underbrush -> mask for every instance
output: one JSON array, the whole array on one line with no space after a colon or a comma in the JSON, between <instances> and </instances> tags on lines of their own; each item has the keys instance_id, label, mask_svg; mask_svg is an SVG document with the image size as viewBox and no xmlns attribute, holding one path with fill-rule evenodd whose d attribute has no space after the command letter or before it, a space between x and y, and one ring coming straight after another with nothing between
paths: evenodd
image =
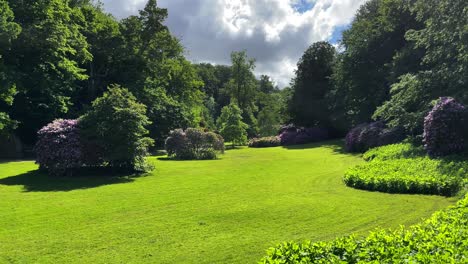
<instances>
[{"instance_id":1,"label":"underbrush","mask_svg":"<svg viewBox=\"0 0 468 264\"><path fill-rule=\"evenodd\" d=\"M439 159L432 159L425 155L423 149L418 147L414 147L410 144L395 144L370 150L364 154L364 159L370 161L365 164L351 168L345 173L344 182L350 187L367 190L394 193L431 194L450 196L455 195L465 185L468 168L468 162L456 156Z\"/></svg>"},{"instance_id":2,"label":"underbrush","mask_svg":"<svg viewBox=\"0 0 468 264\"><path fill-rule=\"evenodd\" d=\"M284 243L268 250L268 255L259 262L262 263L390 263L467 263L468 259L468 195L455 206L436 213L429 219L422 223L408 228L401 227L396 230L377 230L366 237L360 238L353 236L342 237L329 242L307 242L300 244L293 242Z\"/></svg>"}]
</instances>

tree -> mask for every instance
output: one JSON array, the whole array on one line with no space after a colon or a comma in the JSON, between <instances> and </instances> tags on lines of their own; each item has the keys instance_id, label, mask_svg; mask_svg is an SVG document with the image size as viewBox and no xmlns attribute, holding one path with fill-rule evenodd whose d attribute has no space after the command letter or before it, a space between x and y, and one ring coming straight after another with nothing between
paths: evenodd
<instances>
[{"instance_id":1,"label":"tree","mask_svg":"<svg viewBox=\"0 0 468 264\"><path fill-rule=\"evenodd\" d=\"M420 54L416 52L410 52L412 44L407 41L405 37L407 31L411 29L419 29L422 25L416 19L415 15L409 10L409 1L401 0L371 0L363 5L359 10L350 28L343 33L342 47L344 51L339 55L333 76L333 91L328 95L330 107L332 111L333 122L339 126L344 131L357 124L370 121L375 110L388 98L391 85L402 72L409 72L417 70L418 63L414 63ZM395 63L394 58L399 58L400 63Z\"/></svg>"},{"instance_id":2,"label":"tree","mask_svg":"<svg viewBox=\"0 0 468 264\"><path fill-rule=\"evenodd\" d=\"M467 38L468 10L466 6L466 1L459 0L451 1L446 0L438 1L423 1L417 0L411 8L420 23L424 25L422 29L409 30L406 37L414 46L413 53L423 50L423 57L416 61L422 65L420 69L400 76L396 83L392 86L390 99L376 110L374 117L386 120L390 125L405 127L410 134L421 135L423 130L422 126L424 118L431 109L432 101L440 97L453 97L464 103L468 103L468 92L466 88L468 83L468 55Z\"/></svg>"},{"instance_id":3,"label":"tree","mask_svg":"<svg viewBox=\"0 0 468 264\"><path fill-rule=\"evenodd\" d=\"M331 83L330 79L333 72L336 52L334 47L327 42L317 42L310 46L306 51L298 63L295 77L292 82L293 93L290 104L290 114L294 123L303 126L329 125L330 121L328 119L329 114L325 98L326 94L331 91Z\"/></svg>"},{"instance_id":4,"label":"tree","mask_svg":"<svg viewBox=\"0 0 468 264\"><path fill-rule=\"evenodd\" d=\"M236 145L243 145L247 143L247 131L248 125L242 121L242 111L235 103L231 103L230 105L223 107L221 115L217 121L220 132L226 142L231 142L233 147Z\"/></svg>"},{"instance_id":5,"label":"tree","mask_svg":"<svg viewBox=\"0 0 468 264\"><path fill-rule=\"evenodd\" d=\"M153 140L144 136L149 132L145 127L151 123L146 115L146 106L138 102L134 96L126 89L116 85L110 87L102 96L94 101L89 112L80 118L80 125L86 141L97 146L102 154L101 158L108 166L139 171L145 171L149 169L145 159L148 152L148 148L153 145Z\"/></svg>"},{"instance_id":6,"label":"tree","mask_svg":"<svg viewBox=\"0 0 468 264\"><path fill-rule=\"evenodd\" d=\"M232 102L236 103L242 111L242 115L248 126L248 131L250 136L256 135L258 131L257 122L254 113L257 109L255 104L257 93L257 81L253 73L255 66L255 60L247 57L246 51L239 52L232 52L231 55L232 67L231 65L232 74L231 78L224 89L226 93L230 96Z\"/></svg>"},{"instance_id":7,"label":"tree","mask_svg":"<svg viewBox=\"0 0 468 264\"><path fill-rule=\"evenodd\" d=\"M4 65L3 58L11 49L11 42L18 37L21 31L20 25L14 22L14 15L8 4L8 2L4 0L0 0L0 133L8 128L12 127L14 123L10 118L6 110L13 102L13 97L16 91L14 80L11 77L13 69L8 65Z\"/></svg>"},{"instance_id":8,"label":"tree","mask_svg":"<svg viewBox=\"0 0 468 264\"><path fill-rule=\"evenodd\" d=\"M87 79L86 70L79 66L91 60L88 43L83 35L77 22L77 10L70 7L67 1L57 0L40 1L25 0L21 1L8 1L15 15L15 22L19 23L23 29L16 39L12 41L11 50L4 57L4 63L10 67L14 68L14 79L18 90L10 112L12 117L20 122L17 132L25 143L33 143L36 138L36 131L40 128L54 119L66 115L72 102L71 98L79 86L79 82Z\"/></svg>"}]
</instances>

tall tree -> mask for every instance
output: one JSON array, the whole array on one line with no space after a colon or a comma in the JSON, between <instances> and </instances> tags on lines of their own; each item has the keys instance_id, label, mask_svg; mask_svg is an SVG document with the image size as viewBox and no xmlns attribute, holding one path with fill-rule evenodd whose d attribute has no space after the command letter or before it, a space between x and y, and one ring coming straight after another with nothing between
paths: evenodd
<instances>
[{"instance_id":1,"label":"tall tree","mask_svg":"<svg viewBox=\"0 0 468 264\"><path fill-rule=\"evenodd\" d=\"M417 0L412 7L412 10L424 27L419 30L410 30L407 34L407 39L415 45L414 53L421 49L425 52L423 58L417 61L422 67L418 72L410 72L401 76L398 82L392 86L391 98L376 110L374 117L384 119L394 126L402 126L409 132L416 135L422 133L423 118L431 109L431 102L439 97L448 96L454 97L463 102L468 104L468 92L467 88L468 80L468 32L467 28L468 22L468 9L464 0L431 0L427 1Z\"/></svg>"},{"instance_id":2,"label":"tall tree","mask_svg":"<svg viewBox=\"0 0 468 264\"><path fill-rule=\"evenodd\" d=\"M374 110L388 98L391 84L399 73L393 74L393 57L403 54L409 44L405 37L406 32L411 29L419 29L421 25L410 10L406 0L371 0L360 8L349 30L344 32L342 43L344 51L339 57L333 78L334 84L334 90L330 95L334 121L345 129L353 125L371 120Z\"/></svg>"},{"instance_id":3,"label":"tall tree","mask_svg":"<svg viewBox=\"0 0 468 264\"><path fill-rule=\"evenodd\" d=\"M80 29L79 25L74 21L77 10L71 8L67 1L57 0L46 0L36 1L30 0L16 1L10 0L9 3L15 15L15 22L19 23L23 29L17 39L13 41L11 50L4 58L5 63L15 68L15 80L18 92L13 103L11 116L20 122L18 129L19 134L25 142L32 143L35 139L35 134L38 129L56 118L66 115L71 104L71 97L78 88L78 81L87 80L86 70L80 67L92 57L88 49L88 44Z\"/></svg>"},{"instance_id":4,"label":"tall tree","mask_svg":"<svg viewBox=\"0 0 468 264\"><path fill-rule=\"evenodd\" d=\"M231 55L232 67L231 65L232 76L224 91L230 96L232 102L236 103L242 111L242 116L249 127L248 131L250 136L254 136L258 133L257 121L254 115L258 107L255 104L258 89L257 82L253 73L255 66L255 60L248 57L246 51L242 51L238 52L232 52Z\"/></svg>"},{"instance_id":5,"label":"tall tree","mask_svg":"<svg viewBox=\"0 0 468 264\"><path fill-rule=\"evenodd\" d=\"M247 143L247 131L248 125L242 121L242 110L235 103L231 103L230 105L223 107L221 115L217 121L220 132L226 142L231 142L233 147L237 145L243 145Z\"/></svg>"},{"instance_id":6,"label":"tall tree","mask_svg":"<svg viewBox=\"0 0 468 264\"><path fill-rule=\"evenodd\" d=\"M21 31L20 25L14 22L14 15L6 0L0 0L0 133L6 129L11 127L14 123L10 118L7 111L13 102L13 97L16 91L14 80L11 76L14 75L14 69L9 65L5 65L2 58L9 52L11 51L11 45L13 40L17 38Z\"/></svg>"},{"instance_id":7,"label":"tall tree","mask_svg":"<svg viewBox=\"0 0 468 264\"><path fill-rule=\"evenodd\" d=\"M307 49L297 65L296 75L292 82L293 93L290 104L290 114L294 123L298 125L310 126L323 125L329 125L328 115L328 109L325 98L326 94L331 91L331 83L330 79L333 72L336 52L334 47L327 42L316 42Z\"/></svg>"}]
</instances>

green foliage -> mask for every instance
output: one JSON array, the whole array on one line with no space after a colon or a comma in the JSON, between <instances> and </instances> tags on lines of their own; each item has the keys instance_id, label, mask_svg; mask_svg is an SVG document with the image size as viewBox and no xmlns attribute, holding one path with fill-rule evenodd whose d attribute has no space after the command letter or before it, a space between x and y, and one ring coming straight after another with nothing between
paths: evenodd
<instances>
[{"instance_id":1,"label":"green foliage","mask_svg":"<svg viewBox=\"0 0 468 264\"><path fill-rule=\"evenodd\" d=\"M417 29L408 30L406 37L416 48L411 52L416 53L420 50L424 50L422 58L416 60L422 67L416 71L400 76L399 80L392 86L391 98L376 110L374 117L387 120L389 124L403 126L415 135L422 134L422 126L424 118L432 107L432 101L440 97L453 97L464 103L468 103L468 95L466 87L468 80L468 70L466 66L468 62L468 48L466 44L468 39L468 32L466 28L468 21L468 11L465 0L449 0L432 0L428 1L418 0L411 7L413 13L424 27Z\"/></svg>"},{"instance_id":2,"label":"green foliage","mask_svg":"<svg viewBox=\"0 0 468 264\"><path fill-rule=\"evenodd\" d=\"M407 143L386 146L371 150L364 154L364 158L370 162L351 168L345 173L344 180L348 186L360 189L393 193L408 193L431 194L450 196L456 194L463 186L466 181L468 170L468 162L454 158L440 159L431 159L427 157L421 147L414 147Z\"/></svg>"},{"instance_id":3,"label":"green foliage","mask_svg":"<svg viewBox=\"0 0 468 264\"><path fill-rule=\"evenodd\" d=\"M138 103L135 97L126 89L116 86L111 86L102 96L94 101L92 107L85 115L80 118L80 125L82 128L82 132L86 140L98 146L102 154L102 159L108 166L141 171L146 171L152 169L145 160L145 157L148 153L148 148L153 145L153 140L144 136L149 132L144 128L151 123L146 116L146 109L145 105Z\"/></svg>"},{"instance_id":4,"label":"green foliage","mask_svg":"<svg viewBox=\"0 0 468 264\"><path fill-rule=\"evenodd\" d=\"M329 242L305 242L300 244L293 242L284 243L268 250L268 255L262 259L260 263L278 264L285 263L465 263L468 258L468 228L468 196L455 206L443 211L437 212L429 219L420 224L406 228L402 227L395 230L386 230L380 229L373 232L364 238L353 236L341 237Z\"/></svg>"},{"instance_id":5,"label":"green foliage","mask_svg":"<svg viewBox=\"0 0 468 264\"><path fill-rule=\"evenodd\" d=\"M371 0L361 6L350 28L343 33L342 45L345 52L340 54L332 77L334 85L333 90L328 94L329 104L332 113L333 125L344 130L361 123L369 121L377 107L387 100L390 86L399 75L416 70L403 68L413 64L402 62L411 61L418 61L418 52L407 52L411 45L405 38L406 32L410 29L419 29L421 25L410 10L406 0ZM401 57L402 63L393 63L396 57ZM402 55L410 54L409 58ZM414 67L418 67L417 62ZM402 68L394 68L398 66Z\"/></svg>"},{"instance_id":6,"label":"green foliage","mask_svg":"<svg viewBox=\"0 0 468 264\"><path fill-rule=\"evenodd\" d=\"M238 145L245 145L247 142L247 131L248 125L242 121L242 111L235 103L231 103L231 104L223 108L220 116L217 121L218 126L220 133L227 142L231 142L233 146Z\"/></svg>"},{"instance_id":7,"label":"green foliage","mask_svg":"<svg viewBox=\"0 0 468 264\"><path fill-rule=\"evenodd\" d=\"M289 109L292 120L297 125L310 127L320 125L330 125L328 119L329 115L325 97L327 93L331 91L331 85L330 78L333 72L333 68L335 60L336 52L335 48L329 42L316 42L307 49L297 65L296 75L292 82L292 86L293 92L291 100L289 104Z\"/></svg>"}]
</instances>

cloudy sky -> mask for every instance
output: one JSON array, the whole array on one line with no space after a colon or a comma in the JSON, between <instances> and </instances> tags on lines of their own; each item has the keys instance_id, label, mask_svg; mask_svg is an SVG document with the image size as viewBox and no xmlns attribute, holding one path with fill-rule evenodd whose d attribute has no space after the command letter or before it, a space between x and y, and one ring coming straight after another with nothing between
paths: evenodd
<instances>
[{"instance_id":1,"label":"cloudy sky","mask_svg":"<svg viewBox=\"0 0 468 264\"><path fill-rule=\"evenodd\" d=\"M342 31L347 28L358 8L366 0L158 0L158 6L168 8L169 18L166 22L172 33L180 39L187 50L187 57L194 62L208 62L218 64L230 64L230 55L231 51L247 50L249 56L257 60L255 72L257 75L264 74L270 75L281 88L288 85L292 76L298 60L308 46L317 41L328 40L335 44L340 38ZM103 0L105 9L118 18L123 18L136 13L145 5L146 0Z\"/></svg>"}]
</instances>

